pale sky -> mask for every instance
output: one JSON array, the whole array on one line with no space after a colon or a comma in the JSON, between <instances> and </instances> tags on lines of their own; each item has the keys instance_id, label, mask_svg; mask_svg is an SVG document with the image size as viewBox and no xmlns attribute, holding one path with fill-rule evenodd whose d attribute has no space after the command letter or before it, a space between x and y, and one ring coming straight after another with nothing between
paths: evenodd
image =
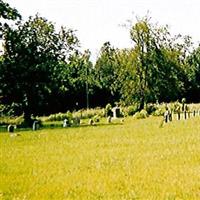
<instances>
[{"instance_id":1,"label":"pale sky","mask_svg":"<svg viewBox=\"0 0 200 200\"><path fill-rule=\"evenodd\" d=\"M82 49L90 49L94 58L100 48L104 42L109 41L114 47L121 48L129 47L132 45L130 39L128 30L120 26L120 24L124 24L129 19L134 19L134 15L143 16L149 11L153 22L157 22L161 25L165 25L168 24L170 28L170 32L178 34L188 35L192 36L194 42L200 41L200 26L199 22L200 16L200 0L4 0L7 2L13 7L17 8L25 20L31 15L32 16L38 13L42 16L53 22L58 26L64 25L63 26L77 30L76 34L81 42Z\"/></svg>"}]
</instances>

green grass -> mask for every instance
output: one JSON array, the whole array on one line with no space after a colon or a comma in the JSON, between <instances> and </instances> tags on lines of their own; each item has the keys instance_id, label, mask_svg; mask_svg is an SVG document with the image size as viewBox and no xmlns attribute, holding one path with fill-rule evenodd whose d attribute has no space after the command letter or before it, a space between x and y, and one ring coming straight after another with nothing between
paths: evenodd
<instances>
[{"instance_id":1,"label":"green grass","mask_svg":"<svg viewBox=\"0 0 200 200\"><path fill-rule=\"evenodd\" d=\"M135 120L131 118L126 119L123 125L117 124L86 127L48 129L40 130L35 132L27 131L20 132L20 136L10 137L8 133L0 133L0 199L13 199L23 200L28 199L33 200L53 199L57 200L62 199L104 199L108 200L113 199L129 199L176 200L181 199L188 200L192 199L195 200L200 199L200 117L179 121L174 121L159 128L161 118L152 117L142 120Z\"/></svg>"}]
</instances>

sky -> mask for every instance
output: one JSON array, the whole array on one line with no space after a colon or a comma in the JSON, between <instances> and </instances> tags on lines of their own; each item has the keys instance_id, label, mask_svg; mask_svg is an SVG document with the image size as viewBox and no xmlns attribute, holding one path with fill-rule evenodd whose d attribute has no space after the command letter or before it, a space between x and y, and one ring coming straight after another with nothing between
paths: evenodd
<instances>
[{"instance_id":1,"label":"sky","mask_svg":"<svg viewBox=\"0 0 200 200\"><path fill-rule=\"evenodd\" d=\"M153 24L154 23L158 22L159 25L169 25L171 34L179 34L192 36L194 43L200 41L200 27L198 22L200 18L200 0L5 0L11 7L15 7L20 13L25 21L29 16L33 16L37 13L51 21L58 27L62 25L68 28L74 29L80 41L82 49L89 49L92 53L93 60L95 59L100 49L104 42L110 41L113 46L117 48L122 48L131 47L132 44L130 38L128 29L121 25L124 24L129 20L135 20L135 16L145 16L149 11L149 16L151 16Z\"/></svg>"}]
</instances>

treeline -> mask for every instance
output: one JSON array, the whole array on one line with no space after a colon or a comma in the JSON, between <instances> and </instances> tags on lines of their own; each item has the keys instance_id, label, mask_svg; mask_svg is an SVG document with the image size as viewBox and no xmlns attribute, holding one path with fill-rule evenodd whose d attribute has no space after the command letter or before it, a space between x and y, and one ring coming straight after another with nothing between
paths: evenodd
<instances>
[{"instance_id":1,"label":"treeline","mask_svg":"<svg viewBox=\"0 0 200 200\"><path fill-rule=\"evenodd\" d=\"M90 60L91 55L89 50L81 52L80 43L74 31L61 27L59 31L56 30L54 24L46 19L37 15L24 22L17 10L12 8L7 4L0 0L1 35L4 47L3 52L0 57L0 104L1 114L20 115L24 113L25 118L29 119L31 115L42 115L89 107L104 106L108 103L114 104L115 102L119 102L125 105L137 104L140 111L146 103L175 101L184 97L191 102L199 102L200 96L200 47L195 48L190 37L181 35L173 36L171 35L167 26L160 26L156 24L152 24L148 16L140 19L130 26L130 36L133 44L131 49L119 49L115 48L108 42L104 42L94 65ZM3 19L15 20L12 25L8 24Z\"/></svg>"}]
</instances>

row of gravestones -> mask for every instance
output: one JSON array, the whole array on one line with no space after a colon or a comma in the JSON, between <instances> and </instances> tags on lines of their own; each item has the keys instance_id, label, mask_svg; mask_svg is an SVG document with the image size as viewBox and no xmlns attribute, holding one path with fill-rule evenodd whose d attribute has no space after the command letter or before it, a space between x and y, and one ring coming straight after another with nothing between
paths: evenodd
<instances>
[{"instance_id":1,"label":"row of gravestones","mask_svg":"<svg viewBox=\"0 0 200 200\"><path fill-rule=\"evenodd\" d=\"M63 127L70 127L71 125L67 119L64 119L63 123ZM80 124L80 119L76 118L77 119L73 120L73 124L77 126L81 125ZM89 119L88 124L89 125L95 125L95 121L93 119ZM112 118L113 117L109 116L107 118L107 123L111 123L112 122ZM117 118L116 116L115 118ZM99 122L98 120L97 122Z\"/></svg>"},{"instance_id":2,"label":"row of gravestones","mask_svg":"<svg viewBox=\"0 0 200 200\"><path fill-rule=\"evenodd\" d=\"M108 115L107 118L107 123L111 123L112 119L112 118L116 118L120 117L120 109L117 105L116 107L114 107ZM63 127L67 127L71 126L70 121L68 119L64 119L63 122ZM76 125L80 125L80 118L77 118L73 119L73 124ZM92 119L89 119L88 125L94 125L95 123L96 122Z\"/></svg>"},{"instance_id":3,"label":"row of gravestones","mask_svg":"<svg viewBox=\"0 0 200 200\"><path fill-rule=\"evenodd\" d=\"M39 121L35 120L33 123L32 128L33 131L35 131L39 129L40 125L39 126ZM14 131L16 127L17 126L15 126L11 124L9 126L8 124L7 131L10 133L14 133Z\"/></svg>"},{"instance_id":4,"label":"row of gravestones","mask_svg":"<svg viewBox=\"0 0 200 200\"><path fill-rule=\"evenodd\" d=\"M64 119L63 122L63 127L70 127L71 126L71 122L67 119ZM73 125L77 126L80 125L80 118L74 118L72 121Z\"/></svg>"},{"instance_id":5,"label":"row of gravestones","mask_svg":"<svg viewBox=\"0 0 200 200\"><path fill-rule=\"evenodd\" d=\"M120 117L120 108L117 106L113 108L112 111L113 118L116 118ZM33 123L32 128L33 131L35 131L39 129L40 125L39 126L39 121L35 120ZM7 129L8 132L10 133L14 133L15 126L10 124ZM68 119L64 119L63 123L63 127L69 127L70 125L70 123ZM73 124L76 125L80 125L80 120L79 118L75 118L74 120L73 118ZM107 122L110 123L111 123L112 117L110 114L107 118ZM92 119L90 119L88 123L90 125L94 125L94 120Z\"/></svg>"},{"instance_id":6,"label":"row of gravestones","mask_svg":"<svg viewBox=\"0 0 200 200\"><path fill-rule=\"evenodd\" d=\"M184 112L178 112L177 115L177 120L181 120L181 113L182 113L183 119L185 119L185 120L191 117L192 116L194 117L198 115L200 116L200 111L196 111L194 110L193 112L185 111ZM164 122L166 123L172 121L173 117L174 114L170 111L168 110L166 110L164 114Z\"/></svg>"}]
</instances>

